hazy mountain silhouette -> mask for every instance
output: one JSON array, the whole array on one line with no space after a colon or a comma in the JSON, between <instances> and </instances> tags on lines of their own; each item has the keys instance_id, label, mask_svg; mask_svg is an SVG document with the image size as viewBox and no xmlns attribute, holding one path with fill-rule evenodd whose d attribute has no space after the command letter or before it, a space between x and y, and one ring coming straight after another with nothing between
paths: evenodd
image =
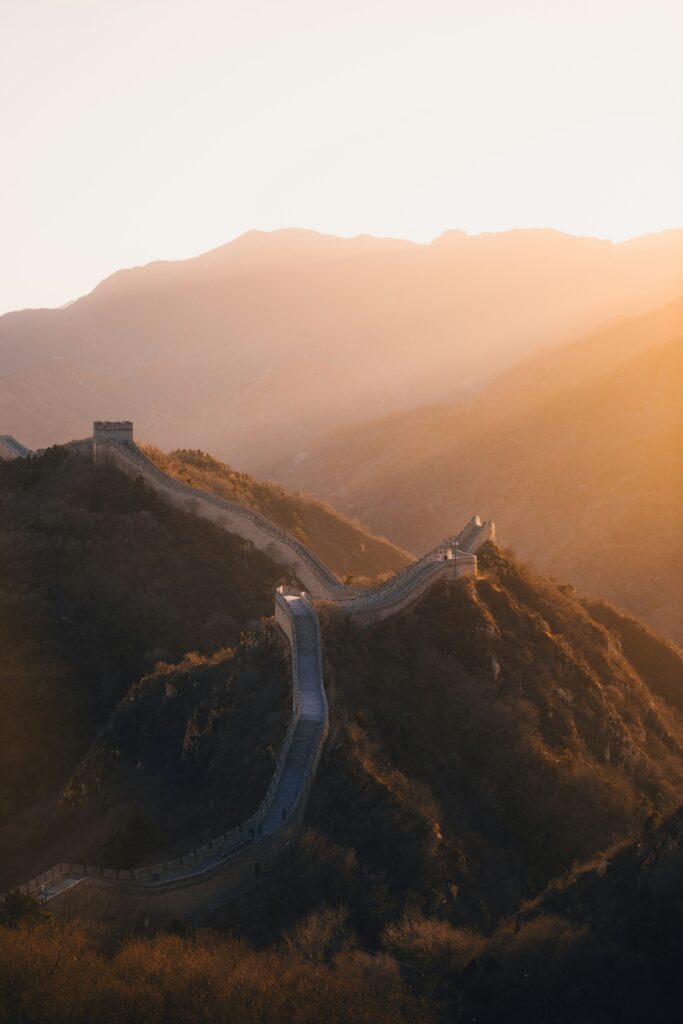
<instances>
[{"instance_id":1,"label":"hazy mountain silhouette","mask_svg":"<svg viewBox=\"0 0 683 1024\"><path fill-rule=\"evenodd\" d=\"M309 445L323 430L427 403L457 400L535 350L564 341L616 314L639 312L679 295L683 278L683 231L671 231L618 244L541 229L472 236L449 231L429 245L363 236L348 240L294 229L270 233L252 232L227 245L188 261L158 263L113 274L88 295L61 309L14 312L0 318L0 404L4 428L34 447L86 435L94 417L133 417L140 436L167 448L180 445L202 447L242 468L262 473L289 452Z\"/></svg>"},{"instance_id":2,"label":"hazy mountain silhouette","mask_svg":"<svg viewBox=\"0 0 683 1024\"><path fill-rule=\"evenodd\" d=\"M544 569L573 580L579 586L629 608L680 640L683 605L683 298L646 316L622 320L577 342L531 357L467 402L396 415L336 433L307 454L280 466L276 475L288 486L311 490L412 551L421 551L475 510L498 521L504 540Z\"/></svg>"}]
</instances>

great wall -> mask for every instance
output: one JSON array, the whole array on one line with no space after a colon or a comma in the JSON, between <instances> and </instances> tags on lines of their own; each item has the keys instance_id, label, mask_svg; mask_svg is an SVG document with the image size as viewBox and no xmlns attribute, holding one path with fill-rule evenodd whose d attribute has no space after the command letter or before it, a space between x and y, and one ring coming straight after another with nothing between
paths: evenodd
<instances>
[{"instance_id":1,"label":"great wall","mask_svg":"<svg viewBox=\"0 0 683 1024\"><path fill-rule=\"evenodd\" d=\"M348 586L339 581L311 550L254 510L192 487L165 474L135 445L132 422L95 422L93 437L66 446L91 453L96 462L109 461L132 477L139 478L173 504L209 520L248 541L287 568L307 590L279 587L275 595L275 619L290 644L292 665L292 713L273 776L259 808L245 823L180 858L130 871L63 862L18 887L20 892L37 897L59 916L86 916L128 928L160 927L176 919L196 919L273 872L299 828L328 731L329 715L323 680L322 645L318 617L313 601L326 601L366 625L381 620L408 606L438 580L477 575L476 551L495 536L494 523L474 517L463 530L381 584L367 589ZM0 459L23 458L35 454L8 435L0 435Z\"/></svg>"}]
</instances>

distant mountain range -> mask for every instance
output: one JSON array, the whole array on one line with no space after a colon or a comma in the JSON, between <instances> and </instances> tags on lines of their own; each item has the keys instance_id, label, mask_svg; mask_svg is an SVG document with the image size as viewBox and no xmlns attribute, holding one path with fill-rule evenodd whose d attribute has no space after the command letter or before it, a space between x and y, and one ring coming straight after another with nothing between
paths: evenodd
<instances>
[{"instance_id":1,"label":"distant mountain range","mask_svg":"<svg viewBox=\"0 0 683 1024\"><path fill-rule=\"evenodd\" d=\"M503 540L544 569L637 613L680 642L683 637L683 298L644 316L621 319L572 343L531 356L467 401L401 413L337 431L274 468L275 476L288 486L312 491L409 550L421 552L475 511L498 522Z\"/></svg>"},{"instance_id":2,"label":"distant mountain range","mask_svg":"<svg viewBox=\"0 0 683 1024\"><path fill-rule=\"evenodd\" d=\"M93 418L133 418L142 438L166 448L197 446L259 475L314 443L323 432L393 412L466 397L527 355L563 342L617 314L636 314L677 297L683 287L683 230L671 231L618 244L539 229L472 236L450 231L429 245L366 236L346 240L293 229L272 233L252 232L223 247L187 261L156 263L114 274L88 295L60 309L16 312L0 317L0 427L34 448L88 434Z\"/></svg>"}]
</instances>

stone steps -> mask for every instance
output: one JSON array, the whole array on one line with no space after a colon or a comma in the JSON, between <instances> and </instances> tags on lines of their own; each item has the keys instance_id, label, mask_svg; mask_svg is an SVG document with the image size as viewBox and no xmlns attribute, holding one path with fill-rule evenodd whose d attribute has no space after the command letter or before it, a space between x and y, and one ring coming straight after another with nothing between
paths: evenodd
<instances>
[{"instance_id":1,"label":"stone steps","mask_svg":"<svg viewBox=\"0 0 683 1024\"><path fill-rule=\"evenodd\" d=\"M312 656L317 654L318 648L318 638L317 631L313 622L309 617L298 617L295 622L295 626L298 654L302 656Z\"/></svg>"},{"instance_id":2,"label":"stone steps","mask_svg":"<svg viewBox=\"0 0 683 1024\"><path fill-rule=\"evenodd\" d=\"M284 769L293 769L301 771L305 770L311 753L316 744L320 726L319 722L302 719L297 724L284 765Z\"/></svg>"}]
</instances>

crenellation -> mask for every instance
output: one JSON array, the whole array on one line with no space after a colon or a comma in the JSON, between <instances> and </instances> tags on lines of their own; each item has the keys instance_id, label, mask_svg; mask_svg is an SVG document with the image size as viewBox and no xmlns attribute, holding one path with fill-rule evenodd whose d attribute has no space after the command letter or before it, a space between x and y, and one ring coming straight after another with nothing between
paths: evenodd
<instances>
[{"instance_id":1,"label":"crenellation","mask_svg":"<svg viewBox=\"0 0 683 1024\"><path fill-rule=\"evenodd\" d=\"M126 420L121 421L94 421L93 437L95 441L102 440L109 440L119 442L133 441L133 425L132 421Z\"/></svg>"},{"instance_id":2,"label":"crenellation","mask_svg":"<svg viewBox=\"0 0 683 1024\"><path fill-rule=\"evenodd\" d=\"M95 421L93 427L92 450L95 461L102 457L108 445L113 444L120 446L134 443L133 428L132 421L125 420L121 421Z\"/></svg>"}]
</instances>

